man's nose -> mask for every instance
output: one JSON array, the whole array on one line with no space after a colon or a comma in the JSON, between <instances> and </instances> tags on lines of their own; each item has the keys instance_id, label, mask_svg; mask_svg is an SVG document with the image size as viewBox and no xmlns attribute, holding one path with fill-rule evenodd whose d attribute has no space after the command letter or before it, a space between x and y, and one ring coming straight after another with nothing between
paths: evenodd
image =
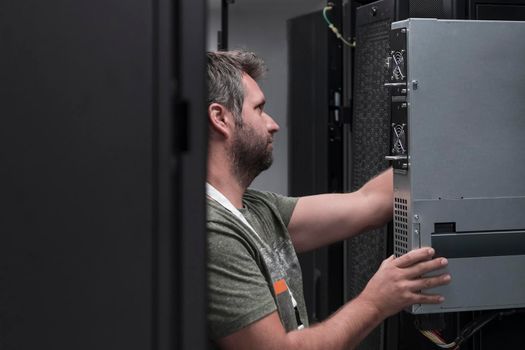
<instances>
[{"instance_id":1,"label":"man's nose","mask_svg":"<svg viewBox=\"0 0 525 350\"><path fill-rule=\"evenodd\" d=\"M267 118L267 128L269 132L273 134L274 133L280 130L280 127L270 115L266 114Z\"/></svg>"}]
</instances>

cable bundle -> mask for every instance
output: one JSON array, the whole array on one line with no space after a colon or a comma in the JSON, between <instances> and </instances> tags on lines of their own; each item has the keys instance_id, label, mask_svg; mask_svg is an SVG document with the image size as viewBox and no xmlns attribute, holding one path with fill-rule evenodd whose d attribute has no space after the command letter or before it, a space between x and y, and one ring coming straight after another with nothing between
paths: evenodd
<instances>
[{"instance_id":1,"label":"cable bundle","mask_svg":"<svg viewBox=\"0 0 525 350\"><path fill-rule=\"evenodd\" d=\"M457 342L448 343L444 340L438 331L430 330L421 330L420 332L426 337L432 341L435 344L441 348L446 349L451 349L455 350L459 348L459 345L455 343Z\"/></svg>"}]
</instances>

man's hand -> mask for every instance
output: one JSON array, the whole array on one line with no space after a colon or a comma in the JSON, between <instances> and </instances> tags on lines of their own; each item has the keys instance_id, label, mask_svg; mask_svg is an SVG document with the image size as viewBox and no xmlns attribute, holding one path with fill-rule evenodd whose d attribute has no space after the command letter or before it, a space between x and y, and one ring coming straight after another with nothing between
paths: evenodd
<instances>
[{"instance_id":1,"label":"man's hand","mask_svg":"<svg viewBox=\"0 0 525 350\"><path fill-rule=\"evenodd\" d=\"M364 290L358 298L376 307L383 318L390 316L413 304L437 304L444 300L442 296L421 293L422 290L432 288L449 283L451 277L447 274L429 277L422 277L427 273L444 268L448 263L445 258L438 258L432 259L435 251L431 248L421 248L410 252L400 257L396 258L392 256L383 261L380 267L376 273L371 279Z\"/></svg>"},{"instance_id":2,"label":"man's hand","mask_svg":"<svg viewBox=\"0 0 525 350\"><path fill-rule=\"evenodd\" d=\"M272 349L281 350L354 349L364 338L368 334L387 317L396 313L408 306L413 304L428 303L433 304L442 302L442 296L423 294L419 291L448 283L450 279L448 273L433 277L421 277L423 275L447 266L447 260L443 258L432 259L435 250L428 248L422 248L408 253L398 258L390 257L383 261L379 269L369 282L363 292L356 298L345 305L327 320L307 329L286 333L276 312L218 341L219 346L224 349Z\"/></svg>"}]
</instances>

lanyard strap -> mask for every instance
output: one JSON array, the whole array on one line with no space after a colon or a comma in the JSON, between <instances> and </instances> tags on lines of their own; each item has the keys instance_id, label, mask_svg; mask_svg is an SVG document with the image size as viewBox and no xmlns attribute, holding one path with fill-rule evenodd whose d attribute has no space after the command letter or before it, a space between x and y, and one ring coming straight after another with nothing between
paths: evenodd
<instances>
[{"instance_id":1,"label":"lanyard strap","mask_svg":"<svg viewBox=\"0 0 525 350\"><path fill-rule=\"evenodd\" d=\"M242 222L260 239L260 237L255 230L246 219L242 214L225 196L209 183L206 183L206 187L207 195L220 204L229 211Z\"/></svg>"},{"instance_id":2,"label":"lanyard strap","mask_svg":"<svg viewBox=\"0 0 525 350\"><path fill-rule=\"evenodd\" d=\"M229 211L243 223L261 240L262 240L255 230L246 219L238 209L232 204L230 200L223 195L223 194L210 184L207 181L206 186L206 191L208 196L220 204ZM289 287L288 286L288 291L291 298L294 309L299 326L298 329L304 328L299 316L297 305L298 305Z\"/></svg>"}]
</instances>

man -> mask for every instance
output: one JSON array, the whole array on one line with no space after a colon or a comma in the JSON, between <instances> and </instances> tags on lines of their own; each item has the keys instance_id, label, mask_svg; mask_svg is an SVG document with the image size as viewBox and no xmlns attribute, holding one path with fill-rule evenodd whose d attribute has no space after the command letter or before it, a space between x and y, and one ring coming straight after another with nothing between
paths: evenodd
<instances>
[{"instance_id":1,"label":"man","mask_svg":"<svg viewBox=\"0 0 525 350\"><path fill-rule=\"evenodd\" d=\"M392 218L393 186L392 170L388 170L367 183L357 192L346 194L330 194L292 198L247 189L254 178L271 165L274 135L280 128L264 110L265 98L256 81L264 72L263 62L252 53L233 51L208 54L209 97L208 101L209 137L208 181L208 237L209 259L208 265L209 305L208 316L211 338L222 349L353 349L364 337L387 317L412 304L443 302L442 296L420 293L425 289L448 283L450 276L444 274L433 277L420 277L426 274L444 267L448 262L443 258L432 259L433 251L429 248L415 250L399 258L390 257L385 260L359 296L345 305L327 320L309 328L303 296L301 273L296 253L315 249L385 224Z\"/></svg>"}]
</instances>

